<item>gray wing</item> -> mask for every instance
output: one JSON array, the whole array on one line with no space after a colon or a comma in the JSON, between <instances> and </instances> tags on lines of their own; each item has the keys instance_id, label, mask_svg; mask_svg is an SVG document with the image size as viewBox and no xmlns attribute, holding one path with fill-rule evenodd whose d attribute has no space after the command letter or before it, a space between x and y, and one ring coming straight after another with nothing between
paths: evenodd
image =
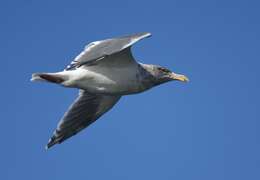
<instances>
[{"instance_id":1,"label":"gray wing","mask_svg":"<svg viewBox=\"0 0 260 180\"><path fill-rule=\"evenodd\" d=\"M46 147L47 149L54 145L58 143L62 143L65 140L76 134L80 131L88 126L113 107L120 98L122 96L110 96L91 94L85 91L81 90L80 91L79 96L64 115L62 119L59 123L57 127L49 141Z\"/></svg>"},{"instance_id":2,"label":"gray wing","mask_svg":"<svg viewBox=\"0 0 260 180\"><path fill-rule=\"evenodd\" d=\"M84 51L79 54L71 63L66 69L67 70L73 69L82 65L90 63L97 60L101 60L106 58L106 57L119 52L131 46L138 41L144 38L151 36L151 33L139 33L131 35L116 38L93 42L89 44L85 47Z\"/></svg>"}]
</instances>

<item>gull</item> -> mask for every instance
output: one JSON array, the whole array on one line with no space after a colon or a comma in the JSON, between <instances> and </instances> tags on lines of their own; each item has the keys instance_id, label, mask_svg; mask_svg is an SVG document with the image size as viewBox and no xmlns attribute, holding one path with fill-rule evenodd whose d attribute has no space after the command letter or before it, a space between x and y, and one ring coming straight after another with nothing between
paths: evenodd
<instances>
[{"instance_id":1,"label":"gull","mask_svg":"<svg viewBox=\"0 0 260 180\"><path fill-rule=\"evenodd\" d=\"M140 93L163 83L176 80L184 82L188 82L188 78L184 75L175 73L164 67L158 65L144 64L137 62L134 58L131 52L131 46L140 40L151 36L151 33L137 33L131 35L103 40L90 43L84 49L70 64L65 70L54 73L36 73L32 74L31 81L42 81L59 84L60 85L66 87L79 89L79 95L63 116L49 141L46 146L46 150L56 144L59 144L85 128L95 121L112 108L119 100L122 96L132 94Z\"/></svg>"}]
</instances>

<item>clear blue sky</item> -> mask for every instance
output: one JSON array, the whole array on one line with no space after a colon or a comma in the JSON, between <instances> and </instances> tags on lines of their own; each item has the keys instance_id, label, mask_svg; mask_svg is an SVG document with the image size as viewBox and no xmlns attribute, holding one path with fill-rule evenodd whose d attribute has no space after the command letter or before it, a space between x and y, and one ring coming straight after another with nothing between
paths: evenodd
<instances>
[{"instance_id":1,"label":"clear blue sky","mask_svg":"<svg viewBox=\"0 0 260 180\"><path fill-rule=\"evenodd\" d=\"M7 180L23 179L30 180L61 179L65 180L74 179L142 180L146 179L153 180L223 180L260 180L260 156L259 129L260 85L259 81L260 53L260 14L258 1L222 0L210 1L206 0L150 1L47 1L11 0L0 2L1 93L1 118L0 179ZM144 63L160 64L180 73L186 74L192 80L187 84L172 82L138 95L125 97L108 113L91 126L64 143L46 151L44 147L62 115L77 95L77 90L63 88L52 84L33 83L29 81L32 72L51 72L63 69L82 49L86 43L101 39L143 31L150 31L154 36L137 44L133 49L136 58Z\"/></svg>"}]
</instances>

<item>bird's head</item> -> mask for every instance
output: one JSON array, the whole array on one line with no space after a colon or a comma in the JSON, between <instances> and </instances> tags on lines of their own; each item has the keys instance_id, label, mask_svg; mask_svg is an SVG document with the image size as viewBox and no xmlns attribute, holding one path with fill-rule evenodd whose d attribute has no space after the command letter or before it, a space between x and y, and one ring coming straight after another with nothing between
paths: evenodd
<instances>
[{"instance_id":1,"label":"bird's head","mask_svg":"<svg viewBox=\"0 0 260 180\"><path fill-rule=\"evenodd\" d=\"M159 84L164 83L170 81L174 81L178 80L177 81L187 82L190 80L184 75L175 73L168 69L164 67L159 66L155 65L157 66L153 66L153 76L154 76L157 83Z\"/></svg>"}]
</instances>

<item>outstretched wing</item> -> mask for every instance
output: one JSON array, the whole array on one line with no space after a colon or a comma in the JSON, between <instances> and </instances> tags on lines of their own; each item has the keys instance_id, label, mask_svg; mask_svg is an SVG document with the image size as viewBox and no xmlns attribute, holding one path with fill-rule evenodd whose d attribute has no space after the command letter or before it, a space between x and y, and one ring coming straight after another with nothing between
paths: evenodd
<instances>
[{"instance_id":1,"label":"outstretched wing","mask_svg":"<svg viewBox=\"0 0 260 180\"><path fill-rule=\"evenodd\" d=\"M64 115L62 119L59 123L56 130L55 130L46 147L47 149L54 145L58 143L62 143L65 140L76 134L80 131L88 126L113 107L120 98L120 96L110 96L91 94L85 91L81 90L80 91L79 96Z\"/></svg>"},{"instance_id":2,"label":"outstretched wing","mask_svg":"<svg viewBox=\"0 0 260 180\"><path fill-rule=\"evenodd\" d=\"M89 44L85 47L84 51L79 54L71 63L66 69L67 70L73 69L80 66L85 64L92 63L93 61L105 59L106 57L121 51L131 46L138 41L144 38L151 36L151 33L139 33L131 35L116 38L93 42Z\"/></svg>"}]
</instances>

